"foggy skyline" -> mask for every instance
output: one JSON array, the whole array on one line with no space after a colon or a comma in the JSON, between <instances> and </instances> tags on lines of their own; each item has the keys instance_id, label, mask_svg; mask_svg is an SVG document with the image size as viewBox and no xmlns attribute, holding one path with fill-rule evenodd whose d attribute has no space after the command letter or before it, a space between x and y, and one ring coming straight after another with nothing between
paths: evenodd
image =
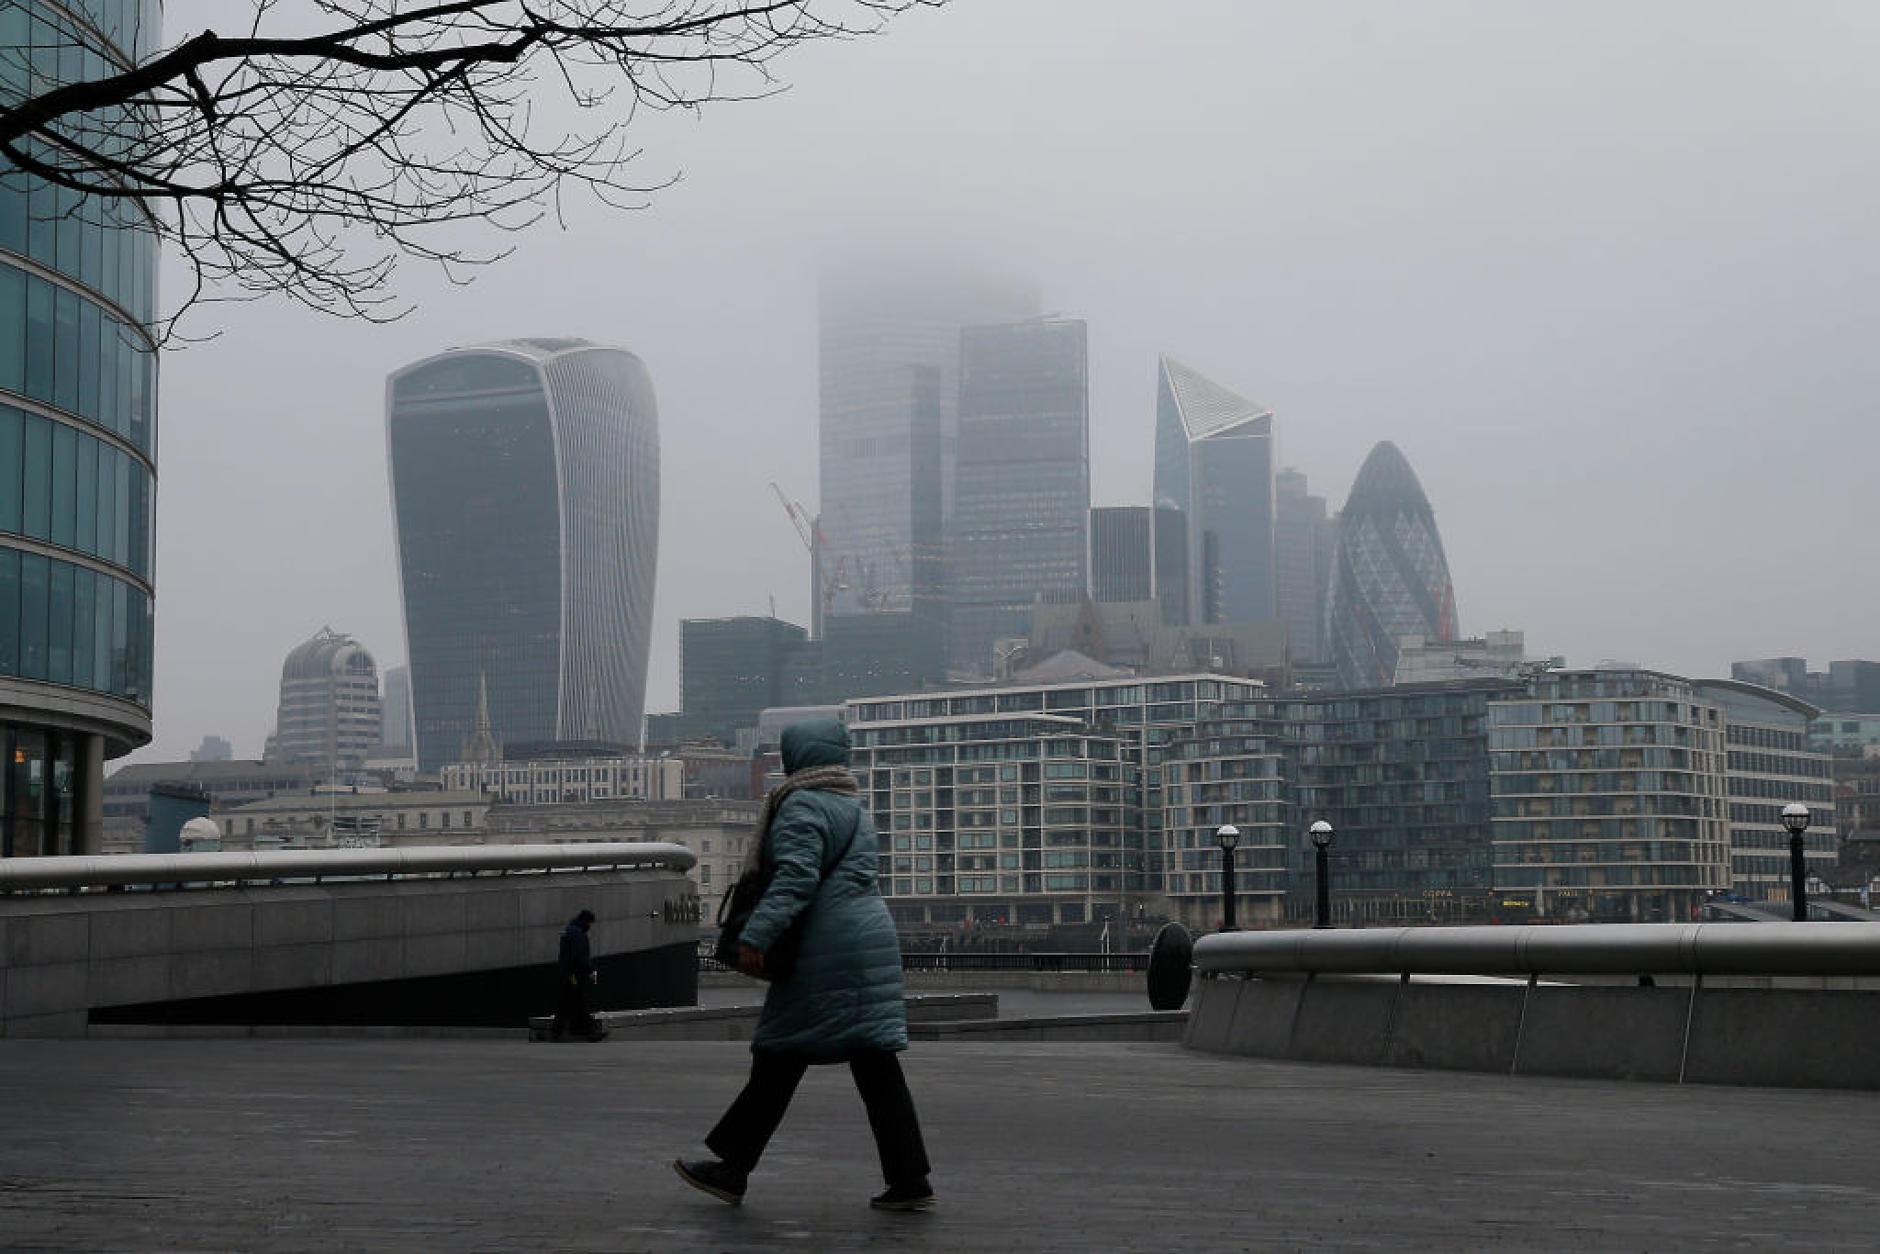
<instances>
[{"instance_id":1,"label":"foggy skyline","mask_svg":"<svg viewBox=\"0 0 1880 1254\"><path fill-rule=\"evenodd\" d=\"M1876 451L1879 135L1871 76L1880 10L1860 4L1562 6L1202 3L1156 6L1048 0L1013 6L963 0L901 17L879 38L805 48L780 62L786 95L636 124L647 177L682 168L686 178L637 213L572 200L565 233L548 221L513 239L517 255L459 289L412 265L399 278L418 310L389 327L332 321L278 301L207 309L193 329L224 334L163 360L154 741L138 759L182 759L208 733L259 757L287 652L324 624L354 636L386 670L405 661L385 463L384 384L392 369L448 347L522 336L576 336L629 350L647 363L662 419L661 542L646 709L677 709L679 619L769 613L809 623L808 559L767 484L817 508L816 279L820 264L862 256L940 257L1039 289L1044 310L1088 322L1092 504L1149 504L1157 353L1165 351L1275 413L1276 467L1297 467L1335 510L1378 440L1400 447L1432 502L1469 633L1520 628L1531 652L1721 677L1737 657L1877 657L1875 588L1844 556L1880 513L1860 472ZM171 41L240 4L170 14Z\"/></svg>"}]
</instances>

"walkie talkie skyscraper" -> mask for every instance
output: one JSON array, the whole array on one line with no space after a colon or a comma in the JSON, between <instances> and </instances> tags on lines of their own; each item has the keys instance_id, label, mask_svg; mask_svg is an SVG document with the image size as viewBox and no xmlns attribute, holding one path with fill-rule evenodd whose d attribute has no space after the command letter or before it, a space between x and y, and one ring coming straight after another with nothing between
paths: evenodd
<instances>
[{"instance_id":1,"label":"walkie talkie skyscraper","mask_svg":"<svg viewBox=\"0 0 1880 1254\"><path fill-rule=\"evenodd\" d=\"M491 727L507 743L590 739L637 745L640 740L653 603L658 532L659 464L656 406L649 374L634 354L573 339L525 339L451 350L404 368L388 379L388 446L419 767L429 772L458 757L475 721L480 687L486 684Z\"/></svg>"}]
</instances>

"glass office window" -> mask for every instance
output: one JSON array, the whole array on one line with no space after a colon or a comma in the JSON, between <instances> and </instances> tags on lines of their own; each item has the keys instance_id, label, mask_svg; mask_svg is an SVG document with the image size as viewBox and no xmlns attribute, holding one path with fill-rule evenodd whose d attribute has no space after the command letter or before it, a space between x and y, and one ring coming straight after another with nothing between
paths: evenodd
<instances>
[{"instance_id":1,"label":"glass office window","mask_svg":"<svg viewBox=\"0 0 1880 1254\"><path fill-rule=\"evenodd\" d=\"M26 276L18 270L0 263L0 389L21 393L25 386L25 324ZM17 198L0 193L0 214L4 214L4 206L15 203Z\"/></svg>"},{"instance_id":2,"label":"glass office window","mask_svg":"<svg viewBox=\"0 0 1880 1254\"><path fill-rule=\"evenodd\" d=\"M107 560L121 563L121 558L115 547L117 511L122 507L115 490L116 478L116 464L124 455L114 447L101 445L98 450L97 487L97 534L94 552Z\"/></svg>"},{"instance_id":3,"label":"glass office window","mask_svg":"<svg viewBox=\"0 0 1880 1254\"><path fill-rule=\"evenodd\" d=\"M53 543L68 547L74 545L76 532L76 482L78 431L63 424L53 424L50 469L51 515L49 537Z\"/></svg>"},{"instance_id":4,"label":"glass office window","mask_svg":"<svg viewBox=\"0 0 1880 1254\"><path fill-rule=\"evenodd\" d=\"M78 412L78 379L81 372L79 329L81 300L74 292L61 287L54 289L54 368L53 391L50 399L52 403L69 412Z\"/></svg>"},{"instance_id":5,"label":"glass office window","mask_svg":"<svg viewBox=\"0 0 1880 1254\"><path fill-rule=\"evenodd\" d=\"M96 585L94 605L92 660L92 677L88 686L99 691L111 691L111 644L114 634L114 599L112 591L116 581L101 578Z\"/></svg>"},{"instance_id":6,"label":"glass office window","mask_svg":"<svg viewBox=\"0 0 1880 1254\"><path fill-rule=\"evenodd\" d=\"M51 285L33 276L28 276L25 304L25 393L36 398L49 398L52 392L54 352L53 289Z\"/></svg>"},{"instance_id":7,"label":"glass office window","mask_svg":"<svg viewBox=\"0 0 1880 1254\"><path fill-rule=\"evenodd\" d=\"M129 682L129 644L130 624L129 587L114 580L111 587L112 612L111 663L109 692L124 693Z\"/></svg>"},{"instance_id":8,"label":"glass office window","mask_svg":"<svg viewBox=\"0 0 1880 1254\"><path fill-rule=\"evenodd\" d=\"M125 565L131 564L132 509L131 482L132 461L128 456L118 453L114 459L115 467L115 519L114 560Z\"/></svg>"},{"instance_id":9,"label":"glass office window","mask_svg":"<svg viewBox=\"0 0 1880 1254\"><path fill-rule=\"evenodd\" d=\"M86 568L74 567L73 607L71 641L71 684L91 688L95 683L94 642L94 620L97 586L104 577Z\"/></svg>"},{"instance_id":10,"label":"glass office window","mask_svg":"<svg viewBox=\"0 0 1880 1254\"><path fill-rule=\"evenodd\" d=\"M49 469L51 457L51 422L37 415L24 415L24 481L22 491L23 512L22 533L37 538L48 538L50 530L51 500Z\"/></svg>"},{"instance_id":11,"label":"glass office window","mask_svg":"<svg viewBox=\"0 0 1880 1254\"><path fill-rule=\"evenodd\" d=\"M47 625L49 610L50 561L42 555L21 553L19 633L20 649L20 675L30 679L45 679L48 665Z\"/></svg>"},{"instance_id":12,"label":"glass office window","mask_svg":"<svg viewBox=\"0 0 1880 1254\"><path fill-rule=\"evenodd\" d=\"M66 562L49 562L48 581L47 667L46 677L51 683L72 684L72 648L75 568Z\"/></svg>"},{"instance_id":13,"label":"glass office window","mask_svg":"<svg viewBox=\"0 0 1880 1254\"><path fill-rule=\"evenodd\" d=\"M0 530L18 533L22 530L23 490L23 435L24 415L10 407L0 406Z\"/></svg>"},{"instance_id":14,"label":"glass office window","mask_svg":"<svg viewBox=\"0 0 1880 1254\"><path fill-rule=\"evenodd\" d=\"M98 440L87 437L78 440L76 482L76 528L74 544L81 551L96 554L98 550L97 540L98 464L100 445Z\"/></svg>"},{"instance_id":15,"label":"glass office window","mask_svg":"<svg viewBox=\"0 0 1880 1254\"><path fill-rule=\"evenodd\" d=\"M0 676L17 676L20 672L20 645L18 628L21 608L20 553L10 549L0 548Z\"/></svg>"},{"instance_id":16,"label":"glass office window","mask_svg":"<svg viewBox=\"0 0 1880 1254\"><path fill-rule=\"evenodd\" d=\"M76 407L78 414L96 421L102 418L99 407L101 363L100 353L103 318L98 305L83 301L79 310L78 333L78 359L80 363Z\"/></svg>"}]
</instances>

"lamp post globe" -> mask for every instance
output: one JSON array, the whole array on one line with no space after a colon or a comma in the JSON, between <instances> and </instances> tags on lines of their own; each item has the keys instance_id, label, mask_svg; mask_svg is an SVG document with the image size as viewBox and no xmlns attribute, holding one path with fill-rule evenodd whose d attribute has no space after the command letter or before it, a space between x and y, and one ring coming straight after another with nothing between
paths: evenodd
<instances>
[{"instance_id":1,"label":"lamp post globe","mask_svg":"<svg viewBox=\"0 0 1880 1254\"><path fill-rule=\"evenodd\" d=\"M1222 932L1238 930L1236 918L1235 852L1240 836L1239 828L1231 824L1222 824L1215 833L1217 842L1222 852Z\"/></svg>"},{"instance_id":2,"label":"lamp post globe","mask_svg":"<svg viewBox=\"0 0 1880 1254\"><path fill-rule=\"evenodd\" d=\"M1328 849L1334 838L1334 827L1326 820L1317 820L1309 827L1309 835L1315 851L1316 905L1314 929L1331 928Z\"/></svg>"},{"instance_id":3,"label":"lamp post globe","mask_svg":"<svg viewBox=\"0 0 1880 1254\"><path fill-rule=\"evenodd\" d=\"M1794 921L1807 921L1807 883L1808 873L1806 865L1805 833L1811 821L1811 812L1807 806L1799 803L1790 803L1782 809L1782 821L1790 835L1792 917Z\"/></svg>"}]
</instances>

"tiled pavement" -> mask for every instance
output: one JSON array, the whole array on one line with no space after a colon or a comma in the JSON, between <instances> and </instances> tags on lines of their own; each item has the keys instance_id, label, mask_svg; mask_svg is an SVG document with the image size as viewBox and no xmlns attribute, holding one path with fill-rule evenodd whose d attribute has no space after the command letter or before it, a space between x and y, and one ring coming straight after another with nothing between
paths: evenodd
<instances>
[{"instance_id":1,"label":"tiled pavement","mask_svg":"<svg viewBox=\"0 0 1880 1254\"><path fill-rule=\"evenodd\" d=\"M741 1209L729 1208L680 1184L667 1161L700 1153L699 1138L740 1084L747 1050L737 1043L552 1045L488 1039L0 1041L0 1247L11 1249L1107 1250L1872 1248L1880 1231L1880 1094L1679 1087L1307 1066L1197 1055L1170 1044L919 1044L905 1059L933 1156L940 1206L933 1214L887 1215L866 1208L878 1178L860 1105L842 1070L813 1071Z\"/></svg>"}]
</instances>

